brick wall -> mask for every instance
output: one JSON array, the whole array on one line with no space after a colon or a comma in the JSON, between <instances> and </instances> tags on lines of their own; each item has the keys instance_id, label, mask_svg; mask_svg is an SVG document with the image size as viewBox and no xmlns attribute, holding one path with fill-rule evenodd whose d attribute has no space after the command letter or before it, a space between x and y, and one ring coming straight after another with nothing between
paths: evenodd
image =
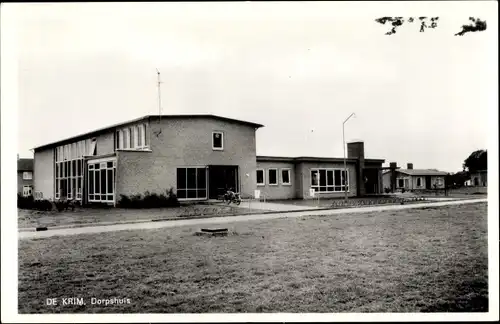
<instances>
[{"instance_id":1,"label":"brick wall","mask_svg":"<svg viewBox=\"0 0 500 324\"><path fill-rule=\"evenodd\" d=\"M172 187L176 189L176 175L177 167L186 167L216 165L238 165L240 188L241 195L253 195L256 185L256 153L255 128L251 126L209 118L162 119L161 125L157 119L150 122L148 129L151 152L141 152L119 151L117 167L117 194L131 194L142 193L147 190L151 192L159 192ZM224 135L224 151L214 151L212 147L212 131L222 131Z\"/></svg>"},{"instance_id":2,"label":"brick wall","mask_svg":"<svg viewBox=\"0 0 500 324\"><path fill-rule=\"evenodd\" d=\"M306 199L310 198L309 194L309 190L311 186L311 174L310 170L314 168L327 168L344 169L344 163L326 163L304 162L299 162L296 167L296 178L299 178L297 182L300 183L299 191L297 193L297 198ZM349 185L348 196L352 197L357 195L357 175L356 164L351 162L347 164L347 168L349 176ZM344 197L344 192L325 193L321 193L321 198L331 198Z\"/></svg>"},{"instance_id":3,"label":"brick wall","mask_svg":"<svg viewBox=\"0 0 500 324\"><path fill-rule=\"evenodd\" d=\"M258 185L257 189L261 191L261 195L265 195L266 199L292 199L296 197L296 188L297 186L295 172L295 167L293 163L281 162L276 162L266 161L264 162L257 162L257 169L263 169L265 176L265 185ZM273 168L277 169L278 185L269 185L269 168ZM286 185L282 183L282 169L290 169L290 185Z\"/></svg>"},{"instance_id":4,"label":"brick wall","mask_svg":"<svg viewBox=\"0 0 500 324\"><path fill-rule=\"evenodd\" d=\"M54 148L49 148L40 151L36 151L34 155L34 169L33 176L34 188L33 193L38 191L43 193L43 199L54 199Z\"/></svg>"}]
</instances>

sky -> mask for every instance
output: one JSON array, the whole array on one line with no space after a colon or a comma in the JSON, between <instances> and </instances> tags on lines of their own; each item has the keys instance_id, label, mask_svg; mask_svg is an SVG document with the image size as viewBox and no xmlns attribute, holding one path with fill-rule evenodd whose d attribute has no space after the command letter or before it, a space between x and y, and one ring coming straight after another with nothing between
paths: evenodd
<instances>
[{"instance_id":1,"label":"sky","mask_svg":"<svg viewBox=\"0 0 500 324\"><path fill-rule=\"evenodd\" d=\"M342 123L352 112L356 115L345 124L345 141L364 140L366 158L381 158L404 167L409 161L416 168L433 168L450 172L460 171L464 160L474 150L488 148L491 130L488 126L489 113L498 108L498 33L497 2L447 2L379 2L257 3L253 2L213 3L180 2L176 3L112 3L14 4L17 70L17 122L18 152L21 157L32 157L31 148L159 111L156 68L161 72L162 113L167 114L208 113L265 124L256 134L258 155L343 157ZM396 16L440 16L437 28L420 33L417 24L403 24L393 36L384 35L389 27L374 22L375 17ZM454 36L471 16L487 20L487 31Z\"/></svg>"}]
</instances>

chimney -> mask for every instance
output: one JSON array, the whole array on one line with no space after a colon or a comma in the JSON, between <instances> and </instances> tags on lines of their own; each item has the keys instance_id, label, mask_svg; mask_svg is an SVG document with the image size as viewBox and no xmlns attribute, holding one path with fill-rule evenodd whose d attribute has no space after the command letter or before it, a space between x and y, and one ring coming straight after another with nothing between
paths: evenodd
<instances>
[{"instance_id":1,"label":"chimney","mask_svg":"<svg viewBox=\"0 0 500 324\"><path fill-rule=\"evenodd\" d=\"M413 168L413 163L407 163L407 169L412 170Z\"/></svg>"},{"instance_id":2,"label":"chimney","mask_svg":"<svg viewBox=\"0 0 500 324\"><path fill-rule=\"evenodd\" d=\"M390 162L390 169L391 173L390 178L390 184L391 192L394 192L396 188L396 176L397 162Z\"/></svg>"},{"instance_id":3,"label":"chimney","mask_svg":"<svg viewBox=\"0 0 500 324\"><path fill-rule=\"evenodd\" d=\"M365 188L363 179L364 179L363 171L365 167L364 146L364 141L357 141L353 142L347 143L347 158L357 159L358 162L356 168L357 179L353 179L352 175L349 180L355 180L357 185L357 196L363 196L365 193Z\"/></svg>"}]
</instances>

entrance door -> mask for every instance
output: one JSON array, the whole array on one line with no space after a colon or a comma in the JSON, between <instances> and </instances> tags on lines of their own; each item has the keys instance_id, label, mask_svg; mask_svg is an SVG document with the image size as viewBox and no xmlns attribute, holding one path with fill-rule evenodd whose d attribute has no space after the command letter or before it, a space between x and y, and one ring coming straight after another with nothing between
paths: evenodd
<instances>
[{"instance_id":1,"label":"entrance door","mask_svg":"<svg viewBox=\"0 0 500 324\"><path fill-rule=\"evenodd\" d=\"M426 183L426 189L432 189L431 180L431 176L427 176L425 177Z\"/></svg>"},{"instance_id":2,"label":"entrance door","mask_svg":"<svg viewBox=\"0 0 500 324\"><path fill-rule=\"evenodd\" d=\"M209 199L218 199L219 196L225 194L226 190L232 188L232 191L239 192L238 170L238 166L209 166L208 170L209 174Z\"/></svg>"}]
</instances>

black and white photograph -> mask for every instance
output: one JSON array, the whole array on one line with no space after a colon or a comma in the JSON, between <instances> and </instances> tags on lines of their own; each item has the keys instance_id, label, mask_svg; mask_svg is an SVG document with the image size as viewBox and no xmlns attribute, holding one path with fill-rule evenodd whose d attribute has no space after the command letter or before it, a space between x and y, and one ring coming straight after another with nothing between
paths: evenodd
<instances>
[{"instance_id":1,"label":"black and white photograph","mask_svg":"<svg viewBox=\"0 0 500 324\"><path fill-rule=\"evenodd\" d=\"M1 4L1 146L2 322L134 322L385 321L498 320L498 214L498 3L494 1L296 1L199 2L7 3Z\"/></svg>"}]
</instances>

